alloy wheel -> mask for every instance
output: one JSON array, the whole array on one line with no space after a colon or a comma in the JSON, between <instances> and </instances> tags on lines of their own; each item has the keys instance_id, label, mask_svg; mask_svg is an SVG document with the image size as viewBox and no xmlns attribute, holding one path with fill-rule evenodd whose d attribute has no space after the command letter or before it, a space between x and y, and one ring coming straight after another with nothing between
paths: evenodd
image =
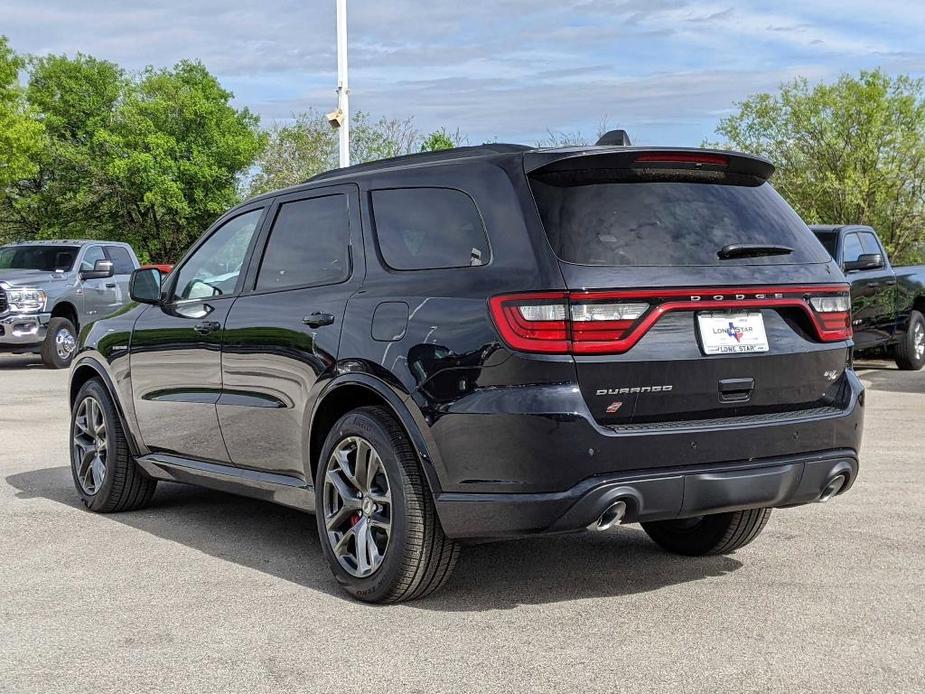
<instances>
[{"instance_id":1,"label":"alloy wheel","mask_svg":"<svg viewBox=\"0 0 925 694\"><path fill-rule=\"evenodd\" d=\"M925 326L923 326L922 322L917 322L913 329L913 351L916 360L921 360L925 354Z\"/></svg>"},{"instance_id":2,"label":"alloy wheel","mask_svg":"<svg viewBox=\"0 0 925 694\"><path fill-rule=\"evenodd\" d=\"M367 440L358 436L350 436L339 442L326 463L322 500L322 513L328 542L341 567L351 575L360 578L368 577L380 568L387 552L392 532L392 502L389 479L381 457Z\"/></svg>"},{"instance_id":3,"label":"alloy wheel","mask_svg":"<svg viewBox=\"0 0 925 694\"><path fill-rule=\"evenodd\" d=\"M92 496L99 491L105 479L107 470L108 445L106 420L100 403L93 396L88 396L79 405L74 419L73 432L73 456L77 480L85 493Z\"/></svg>"}]
</instances>

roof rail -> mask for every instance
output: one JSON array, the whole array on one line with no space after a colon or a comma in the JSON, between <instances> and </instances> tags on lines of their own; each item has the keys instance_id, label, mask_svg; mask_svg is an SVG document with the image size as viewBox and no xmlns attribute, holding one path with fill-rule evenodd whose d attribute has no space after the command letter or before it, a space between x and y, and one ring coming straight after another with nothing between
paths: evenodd
<instances>
[{"instance_id":1,"label":"roof rail","mask_svg":"<svg viewBox=\"0 0 925 694\"><path fill-rule=\"evenodd\" d=\"M500 143L487 143L482 145L457 147L443 150L415 153L377 160L342 168L334 169L318 174L304 181L309 182L333 178L353 173L361 173L392 168L415 163L434 163L476 156L484 156L494 154L506 154L527 151L533 148L524 145Z\"/></svg>"}]
</instances>

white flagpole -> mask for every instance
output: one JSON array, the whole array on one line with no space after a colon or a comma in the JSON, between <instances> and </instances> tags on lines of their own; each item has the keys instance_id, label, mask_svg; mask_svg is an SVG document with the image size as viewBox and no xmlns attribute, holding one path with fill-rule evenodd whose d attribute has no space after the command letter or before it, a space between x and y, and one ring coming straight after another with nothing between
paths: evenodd
<instances>
[{"instance_id":1,"label":"white flagpole","mask_svg":"<svg viewBox=\"0 0 925 694\"><path fill-rule=\"evenodd\" d=\"M350 123L349 104L348 69L347 58L347 0L337 0L337 52L338 74L338 108L342 115L342 122L339 128L339 163L342 168L350 165L350 155L349 132Z\"/></svg>"}]
</instances>

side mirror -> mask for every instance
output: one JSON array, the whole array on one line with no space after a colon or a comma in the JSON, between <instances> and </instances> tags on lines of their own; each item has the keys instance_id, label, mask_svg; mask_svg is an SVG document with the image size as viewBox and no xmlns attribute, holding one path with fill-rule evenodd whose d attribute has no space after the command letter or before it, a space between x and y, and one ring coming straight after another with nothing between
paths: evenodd
<instances>
[{"instance_id":1,"label":"side mirror","mask_svg":"<svg viewBox=\"0 0 925 694\"><path fill-rule=\"evenodd\" d=\"M159 304L161 301L161 283L162 277L161 272L156 268L151 267L134 270L130 278L129 289L130 298L135 302L149 304Z\"/></svg>"},{"instance_id":2,"label":"side mirror","mask_svg":"<svg viewBox=\"0 0 925 694\"><path fill-rule=\"evenodd\" d=\"M878 253L860 255L856 261L850 261L845 263L845 271L858 271L879 269L884 267L884 262L882 254Z\"/></svg>"},{"instance_id":3,"label":"side mirror","mask_svg":"<svg viewBox=\"0 0 925 694\"><path fill-rule=\"evenodd\" d=\"M84 280L93 279L106 279L114 276L114 266L112 261L105 259L100 259L95 262L93 270L82 270L79 274L80 279Z\"/></svg>"}]
</instances>

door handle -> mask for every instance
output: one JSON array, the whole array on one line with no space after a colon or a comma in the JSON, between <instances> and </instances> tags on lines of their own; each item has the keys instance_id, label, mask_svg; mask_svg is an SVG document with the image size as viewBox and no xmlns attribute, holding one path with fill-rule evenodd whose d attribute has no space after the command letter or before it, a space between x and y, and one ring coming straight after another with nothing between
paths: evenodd
<instances>
[{"instance_id":1,"label":"door handle","mask_svg":"<svg viewBox=\"0 0 925 694\"><path fill-rule=\"evenodd\" d=\"M219 330L221 328L221 324L216 321L203 321L203 322L196 324L193 329L198 333L202 335L206 335Z\"/></svg>"},{"instance_id":2,"label":"door handle","mask_svg":"<svg viewBox=\"0 0 925 694\"><path fill-rule=\"evenodd\" d=\"M116 283L108 283L104 286L106 286L106 288L116 288Z\"/></svg>"},{"instance_id":3,"label":"door handle","mask_svg":"<svg viewBox=\"0 0 925 694\"><path fill-rule=\"evenodd\" d=\"M308 315L303 318L303 323L310 327L315 328L333 324L335 319L334 314L323 312L315 312L309 315Z\"/></svg>"}]
</instances>

